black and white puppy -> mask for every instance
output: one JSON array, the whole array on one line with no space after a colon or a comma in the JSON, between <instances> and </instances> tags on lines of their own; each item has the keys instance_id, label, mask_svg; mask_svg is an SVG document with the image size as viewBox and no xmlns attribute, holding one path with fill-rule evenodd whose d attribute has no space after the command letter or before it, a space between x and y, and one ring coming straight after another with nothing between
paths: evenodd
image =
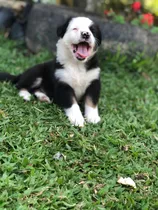
<instances>
[{"instance_id":1,"label":"black and white puppy","mask_svg":"<svg viewBox=\"0 0 158 210\"><path fill-rule=\"evenodd\" d=\"M94 123L98 123L100 119L98 112L98 103L100 91L100 70L96 55L97 50L101 43L101 33L98 26L91 20L85 17L75 17L70 19L56 30L58 36L56 60L34 66L18 76L14 76L7 73L0 73L0 81L10 81L15 84L19 91L19 95L25 99L23 100L29 101L32 93L41 101L53 102L55 103L64 109L65 113L72 124L76 126L83 126L85 121L78 104L80 100L84 99L84 104L85 110L84 115L87 122Z\"/></svg>"}]
</instances>

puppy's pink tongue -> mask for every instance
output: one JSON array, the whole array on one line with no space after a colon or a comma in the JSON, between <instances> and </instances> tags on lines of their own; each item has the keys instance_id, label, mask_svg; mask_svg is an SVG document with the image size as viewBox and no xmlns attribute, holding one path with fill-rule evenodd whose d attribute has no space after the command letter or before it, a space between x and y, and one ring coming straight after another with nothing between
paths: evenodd
<instances>
[{"instance_id":1,"label":"puppy's pink tongue","mask_svg":"<svg viewBox=\"0 0 158 210\"><path fill-rule=\"evenodd\" d=\"M78 55L83 58L86 58L89 54L88 46L84 44L80 43L78 46L77 51L76 50L77 55Z\"/></svg>"}]
</instances>

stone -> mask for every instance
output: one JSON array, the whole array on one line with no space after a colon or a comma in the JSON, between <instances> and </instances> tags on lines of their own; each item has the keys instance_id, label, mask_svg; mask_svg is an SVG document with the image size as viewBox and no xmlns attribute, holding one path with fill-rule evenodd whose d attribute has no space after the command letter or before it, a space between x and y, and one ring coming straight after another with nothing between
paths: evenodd
<instances>
[{"instance_id":1,"label":"stone","mask_svg":"<svg viewBox=\"0 0 158 210\"><path fill-rule=\"evenodd\" d=\"M31 3L27 3L26 5L20 13L13 24L10 26L9 35L8 37L11 39L16 40L25 40L25 34L27 23L27 19L28 21L29 14L32 8L32 4Z\"/></svg>"},{"instance_id":2,"label":"stone","mask_svg":"<svg viewBox=\"0 0 158 210\"><path fill-rule=\"evenodd\" d=\"M24 32L24 28L23 24L22 24L17 21L15 21L11 27L10 30L9 34L9 38L15 40L24 40L24 36L25 36Z\"/></svg>"},{"instance_id":3,"label":"stone","mask_svg":"<svg viewBox=\"0 0 158 210\"><path fill-rule=\"evenodd\" d=\"M28 47L31 51L35 53L42 49L42 48L46 48L51 51L55 51L57 39L58 39L56 33L57 26L61 25L68 17L73 16L86 16L98 23L101 29L103 41L101 46L105 49L109 49L113 51L117 51L118 47L121 49L121 52L142 52L142 51L148 55L154 55L158 50L158 35L150 33L149 31L139 27L131 25L127 23L123 24L116 23L103 18L91 13L82 12L77 10L62 6L51 5L45 4L35 4L32 9L29 16L28 23L26 33L26 42Z\"/></svg>"},{"instance_id":4,"label":"stone","mask_svg":"<svg viewBox=\"0 0 158 210\"><path fill-rule=\"evenodd\" d=\"M0 30L4 30L11 27L11 26L15 20L15 16L12 10L13 9L2 7L0 7Z\"/></svg>"}]
</instances>

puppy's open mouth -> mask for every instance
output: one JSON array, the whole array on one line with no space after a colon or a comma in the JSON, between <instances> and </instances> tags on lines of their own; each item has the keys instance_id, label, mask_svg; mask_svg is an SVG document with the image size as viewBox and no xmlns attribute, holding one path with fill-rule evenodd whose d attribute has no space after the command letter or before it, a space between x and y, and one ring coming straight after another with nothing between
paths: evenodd
<instances>
[{"instance_id":1,"label":"puppy's open mouth","mask_svg":"<svg viewBox=\"0 0 158 210\"><path fill-rule=\"evenodd\" d=\"M91 49L90 45L86 42L81 42L78 44L74 44L72 45L73 51L73 52L78 60L83 60L89 56L90 54L90 49Z\"/></svg>"}]
</instances>

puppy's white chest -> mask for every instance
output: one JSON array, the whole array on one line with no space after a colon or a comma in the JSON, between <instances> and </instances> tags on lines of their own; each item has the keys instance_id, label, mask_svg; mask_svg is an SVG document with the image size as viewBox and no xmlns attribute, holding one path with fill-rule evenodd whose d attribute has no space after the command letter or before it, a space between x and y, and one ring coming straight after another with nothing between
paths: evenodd
<instances>
[{"instance_id":1,"label":"puppy's white chest","mask_svg":"<svg viewBox=\"0 0 158 210\"><path fill-rule=\"evenodd\" d=\"M83 96L87 88L93 80L98 79L99 77L100 69L98 68L88 71L86 71L86 69L82 67L83 68L76 68L72 66L71 66L64 69L60 69L56 71L55 75L60 81L64 82L72 87L75 93L78 100Z\"/></svg>"}]
</instances>

